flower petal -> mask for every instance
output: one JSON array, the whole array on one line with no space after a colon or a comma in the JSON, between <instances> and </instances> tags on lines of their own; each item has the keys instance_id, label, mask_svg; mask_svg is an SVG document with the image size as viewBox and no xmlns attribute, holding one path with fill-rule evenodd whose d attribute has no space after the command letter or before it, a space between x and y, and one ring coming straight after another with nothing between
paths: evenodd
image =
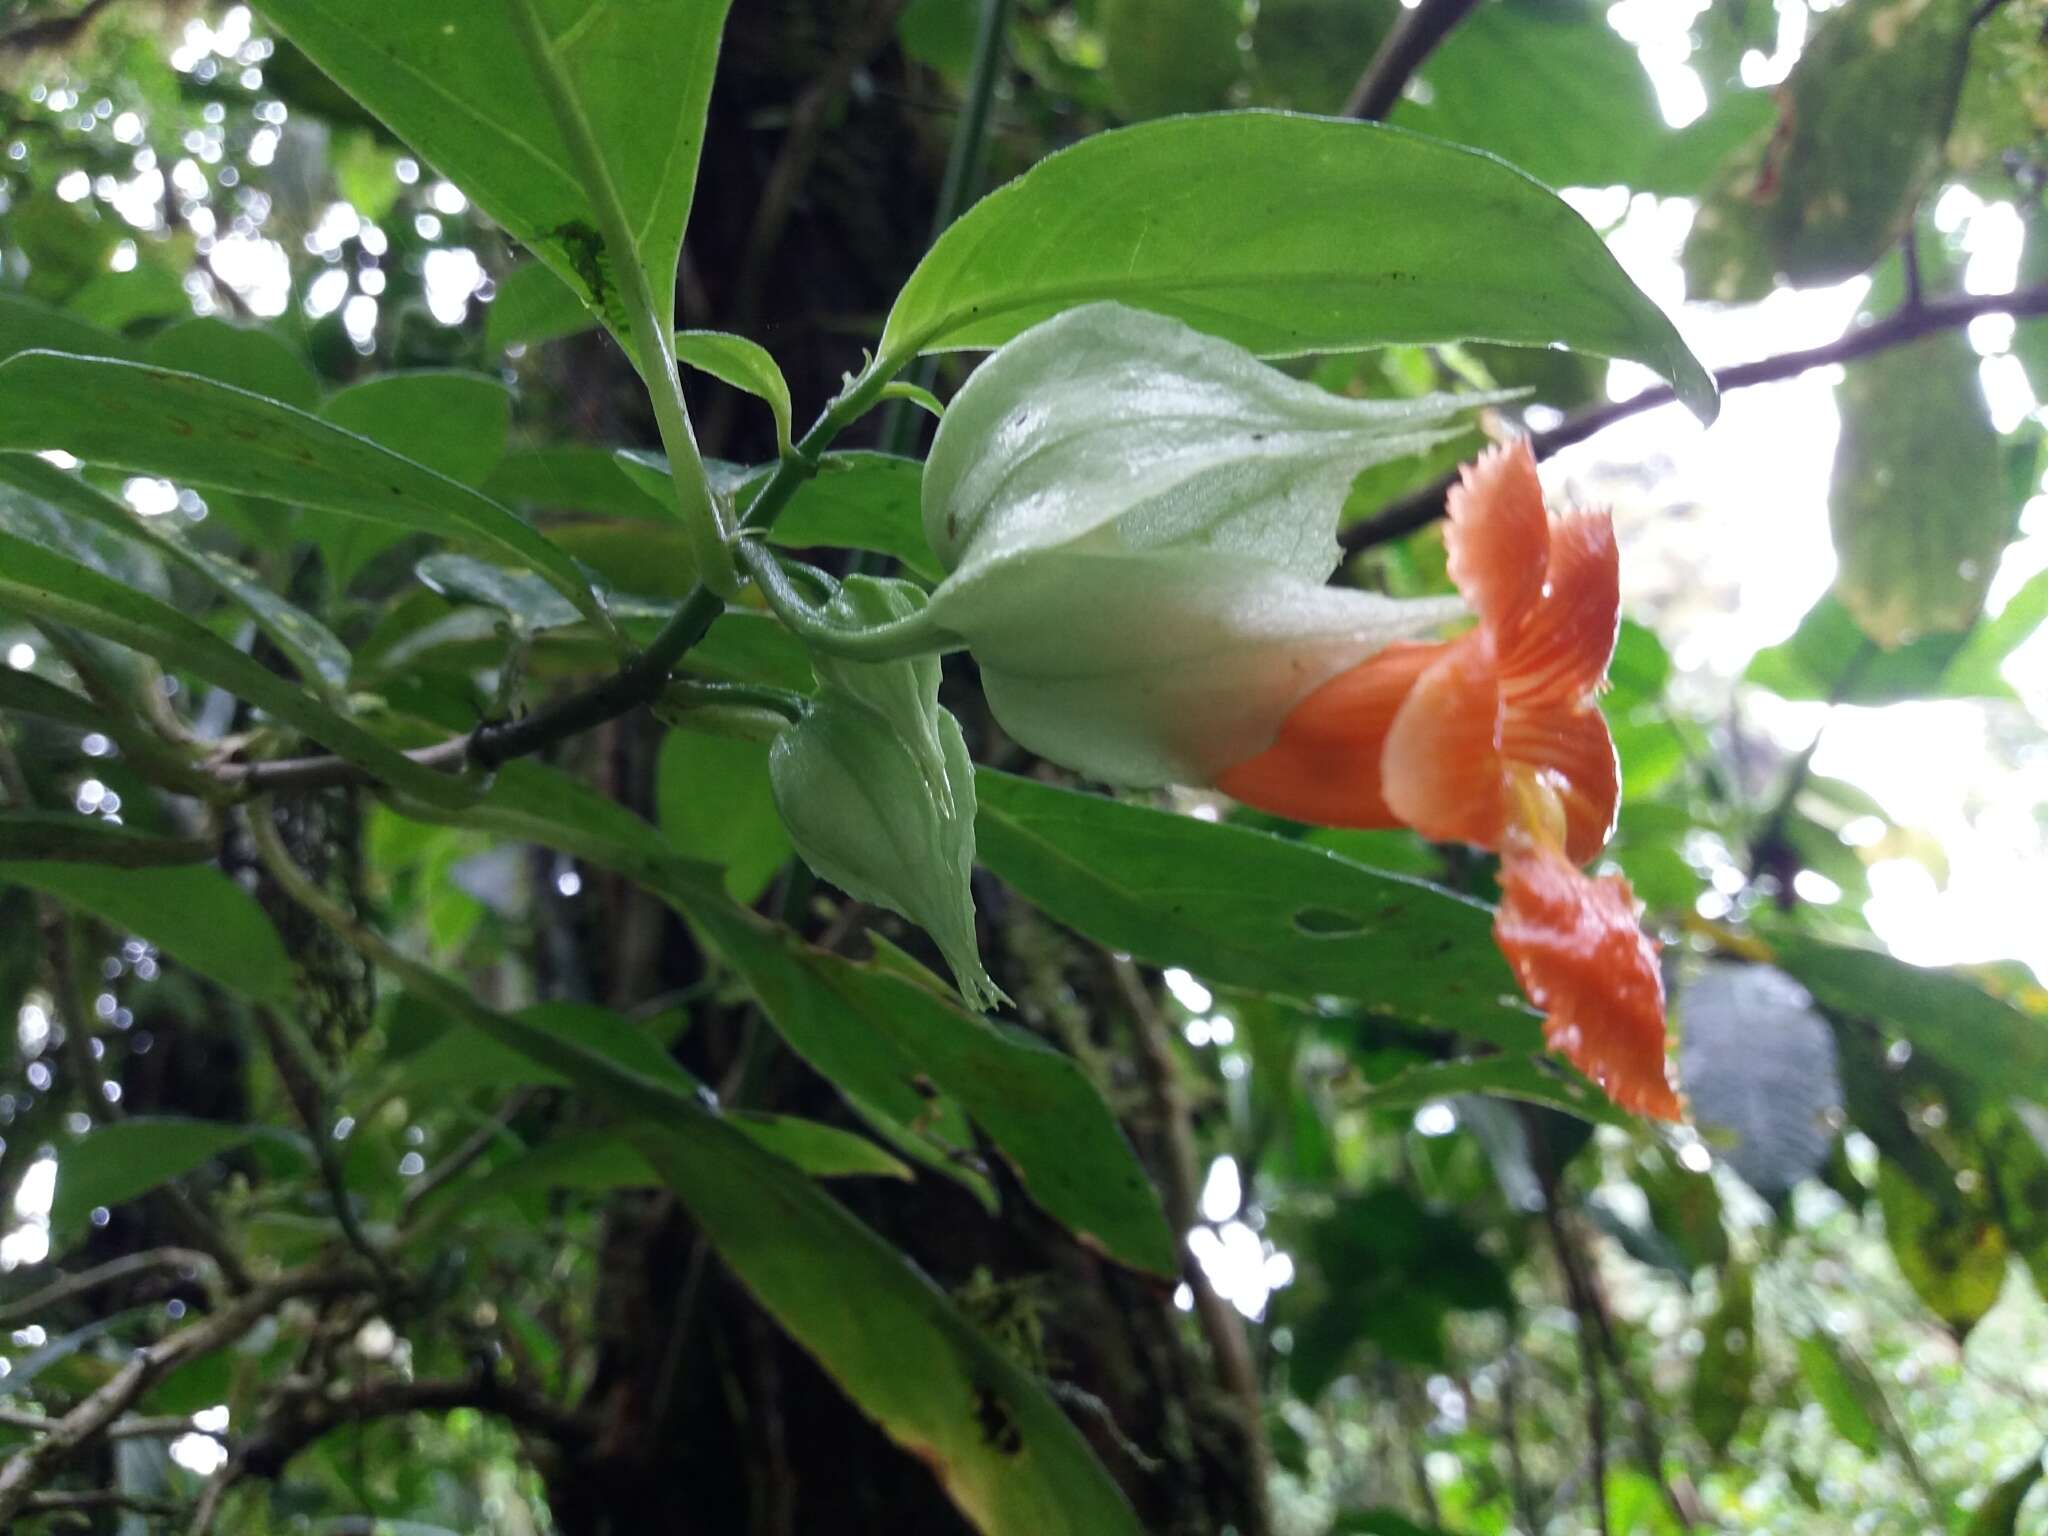
<instances>
[{"instance_id":1,"label":"flower petal","mask_svg":"<svg viewBox=\"0 0 2048 1536\"><path fill-rule=\"evenodd\" d=\"M1606 512L1574 512L1551 520L1547 579L1542 595L1511 640L1499 640L1504 695L1512 706L1575 706L1588 698L1602 683L1617 640L1619 620L1618 554L1611 518Z\"/></svg>"},{"instance_id":2,"label":"flower petal","mask_svg":"<svg viewBox=\"0 0 2048 1536\"><path fill-rule=\"evenodd\" d=\"M1501 713L1499 754L1508 770L1525 769L1559 802L1563 813L1563 846L1573 864L1587 863L1602 850L1613 828L1620 796L1619 766L1614 743L1604 718L1595 706L1523 708L1510 704Z\"/></svg>"},{"instance_id":3,"label":"flower petal","mask_svg":"<svg viewBox=\"0 0 2048 1536\"><path fill-rule=\"evenodd\" d=\"M1620 877L1589 878L1553 846L1519 833L1511 836L1501 867L1503 902L1495 923L1495 937L1531 1001L1546 1013L1545 1041L1601 1086L1617 1104L1632 1112L1668 1119L1680 1119L1682 1108L1668 1076L1663 988L1652 941L1638 927L1632 891Z\"/></svg>"},{"instance_id":4,"label":"flower petal","mask_svg":"<svg viewBox=\"0 0 2048 1536\"><path fill-rule=\"evenodd\" d=\"M1433 841L1461 841L1487 848L1499 848L1504 824L1505 771L1497 745L1499 690L1490 639L1484 630L1473 630L1451 642L1423 673L1394 717L1382 758L1382 792L1394 816Z\"/></svg>"},{"instance_id":5,"label":"flower petal","mask_svg":"<svg viewBox=\"0 0 2048 1536\"><path fill-rule=\"evenodd\" d=\"M1388 730L1419 676L1449 648L1445 644L1398 643L1329 680L1297 704L1283 722L1273 746L1225 771L1215 782L1224 793L1255 808L1310 824L1380 829L1400 824L1382 796L1381 761Z\"/></svg>"},{"instance_id":6,"label":"flower petal","mask_svg":"<svg viewBox=\"0 0 2048 1536\"><path fill-rule=\"evenodd\" d=\"M1520 439L1490 449L1461 471L1460 483L1452 488L1446 500L1449 522L1445 537L1451 578L1505 650L1541 600L1550 564L1550 522L1529 441Z\"/></svg>"}]
</instances>

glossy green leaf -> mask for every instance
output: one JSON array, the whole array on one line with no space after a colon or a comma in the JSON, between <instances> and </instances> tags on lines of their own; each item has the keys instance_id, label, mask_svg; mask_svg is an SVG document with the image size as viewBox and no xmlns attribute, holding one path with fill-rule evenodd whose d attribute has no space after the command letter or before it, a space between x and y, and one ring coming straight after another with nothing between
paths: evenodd
<instances>
[{"instance_id":1,"label":"glossy green leaf","mask_svg":"<svg viewBox=\"0 0 2048 1536\"><path fill-rule=\"evenodd\" d=\"M1913 966L1881 952L1828 943L1788 932L1770 940L1779 962L1830 1011L1875 1022L1911 1041L1912 1046L1996 1095L2040 1098L2048 1094L2048 1032L2039 1021L1956 973Z\"/></svg>"},{"instance_id":2,"label":"glossy green leaf","mask_svg":"<svg viewBox=\"0 0 2048 1536\"><path fill-rule=\"evenodd\" d=\"M640 818L530 764L521 773L501 775L490 796L460 821L553 846L624 875L668 902L698 926L744 979L790 1047L863 1108L906 1128L926 1121L935 1093L959 1101L1016 1170L1025 1190L1054 1217L1127 1264L1165 1274L1175 1268L1174 1246L1154 1193L1111 1114L1075 1063L1025 1035L962 1010L938 993L928 977L908 977L899 966L859 965L810 947L725 898L717 871L678 858Z\"/></svg>"},{"instance_id":3,"label":"glossy green leaf","mask_svg":"<svg viewBox=\"0 0 2048 1536\"><path fill-rule=\"evenodd\" d=\"M768 404L774 418L779 453L787 453L791 444L792 406L788 386L772 355L765 348L747 338L718 331L695 330L676 333L674 343L678 360Z\"/></svg>"},{"instance_id":4,"label":"glossy green leaf","mask_svg":"<svg viewBox=\"0 0 2048 1536\"><path fill-rule=\"evenodd\" d=\"M1103 945L1153 964L1186 967L1206 980L1300 997L1326 995L1356 1000L1374 1012L1414 1027L1458 1030L1520 1052L1541 1047L1537 1016L1519 999L1512 975L1492 942L1490 909L1417 880L1372 870L1324 851L1256 832L1047 786L985 769L979 775L978 843L981 861L1045 913Z\"/></svg>"},{"instance_id":5,"label":"glossy green leaf","mask_svg":"<svg viewBox=\"0 0 2048 1536\"><path fill-rule=\"evenodd\" d=\"M348 650L336 636L304 610L282 598L234 561L194 545L164 519L145 519L74 474L59 470L31 454L0 453L0 479L67 513L131 539L140 540L174 560L248 611L259 627L290 661L302 678L317 688L337 688L347 681L351 663Z\"/></svg>"},{"instance_id":6,"label":"glossy green leaf","mask_svg":"<svg viewBox=\"0 0 2048 1536\"><path fill-rule=\"evenodd\" d=\"M1386 1082L1373 1084L1358 1097L1365 1108L1393 1110L1413 1109L1432 1101L1469 1094L1543 1105L1592 1122L1631 1128L1636 1122L1578 1073L1549 1056L1506 1053L1495 1056L1431 1063L1411 1067Z\"/></svg>"},{"instance_id":7,"label":"glossy green leaf","mask_svg":"<svg viewBox=\"0 0 2048 1536\"><path fill-rule=\"evenodd\" d=\"M741 1283L891 1438L930 1465L956 1503L988 1536L1138 1536L1130 1509L1075 1429L1036 1383L899 1254L793 1168L683 1090L590 1049L570 1034L483 1007L463 988L422 967L408 967L408 986L485 1034L567 1077L602 1107L641 1126L628 1132Z\"/></svg>"},{"instance_id":8,"label":"glossy green leaf","mask_svg":"<svg viewBox=\"0 0 2048 1536\"><path fill-rule=\"evenodd\" d=\"M252 1127L211 1121L169 1117L134 1117L101 1125L59 1150L57 1182L50 1213L51 1225L62 1232L77 1233L94 1207L115 1207L190 1172L220 1154L246 1143L258 1132Z\"/></svg>"},{"instance_id":9,"label":"glossy green leaf","mask_svg":"<svg viewBox=\"0 0 2048 1536\"><path fill-rule=\"evenodd\" d=\"M588 189L500 0L420 0L393 6L378 0L263 0L260 9L332 79L454 182L600 313L618 314L611 262L631 257L647 272L658 314L670 315L683 233L692 202L707 102L727 7L724 0L534 0L541 24L632 228L633 252L607 253Z\"/></svg>"},{"instance_id":10,"label":"glossy green leaf","mask_svg":"<svg viewBox=\"0 0 2048 1536\"><path fill-rule=\"evenodd\" d=\"M916 460L871 451L857 450L824 455L817 474L801 487L772 527L770 538L783 547L797 549L816 547L859 549L888 555L919 576L935 581L942 571L924 536L919 505L922 465ZM743 510L766 482L770 470L765 468L750 473L737 490L735 500Z\"/></svg>"},{"instance_id":11,"label":"glossy green leaf","mask_svg":"<svg viewBox=\"0 0 2048 1536\"><path fill-rule=\"evenodd\" d=\"M274 399L304 411L317 410L321 395L320 383L305 360L286 341L266 330L236 325L217 317L205 316L184 320L152 337L140 352L140 360L162 368L192 374Z\"/></svg>"},{"instance_id":12,"label":"glossy green leaf","mask_svg":"<svg viewBox=\"0 0 2048 1536\"><path fill-rule=\"evenodd\" d=\"M63 448L88 461L202 486L303 503L446 538L473 539L494 546L543 575L601 629L610 629L601 606L573 562L511 513L465 486L348 431L281 404L197 377L148 366L36 352L0 363L0 447L33 450Z\"/></svg>"},{"instance_id":13,"label":"glossy green leaf","mask_svg":"<svg viewBox=\"0 0 2048 1536\"><path fill-rule=\"evenodd\" d=\"M75 906L123 933L141 937L200 974L255 1001L288 1006L294 997L294 971L274 926L253 899L217 869L199 866L119 869L89 864L46 862L0 863L0 882L18 882Z\"/></svg>"},{"instance_id":14,"label":"glossy green leaf","mask_svg":"<svg viewBox=\"0 0 2048 1536\"><path fill-rule=\"evenodd\" d=\"M1535 182L1488 156L1374 125L1251 111L1163 120L1094 136L1045 160L968 211L942 235L899 294L879 351L899 364L921 350L990 348L1064 309L1103 298L1169 313L1270 357L1402 341L1487 340L1579 350L1642 362L1670 379L1695 413L1712 418L1713 382L1654 305L1636 289L1582 218Z\"/></svg>"},{"instance_id":15,"label":"glossy green leaf","mask_svg":"<svg viewBox=\"0 0 2048 1536\"><path fill-rule=\"evenodd\" d=\"M486 315L485 344L492 349L535 345L581 333L601 323L575 290L544 262L534 261L520 264L501 279Z\"/></svg>"},{"instance_id":16,"label":"glossy green leaf","mask_svg":"<svg viewBox=\"0 0 2048 1536\"><path fill-rule=\"evenodd\" d=\"M751 906L793 852L775 808L769 784L767 744L682 729L670 730L663 742L656 772L657 819L665 837L681 855L725 868L724 887L733 900Z\"/></svg>"},{"instance_id":17,"label":"glossy green leaf","mask_svg":"<svg viewBox=\"0 0 2048 1536\"><path fill-rule=\"evenodd\" d=\"M254 704L388 783L440 804L463 804L470 796L458 780L422 767L350 719L325 706L171 606L11 534L0 531L0 602L22 613L80 629L192 673Z\"/></svg>"},{"instance_id":18,"label":"glossy green leaf","mask_svg":"<svg viewBox=\"0 0 2048 1536\"><path fill-rule=\"evenodd\" d=\"M37 811L0 808L0 860L49 860L127 868L200 863L213 857L213 847L203 840L156 836L96 817L71 811Z\"/></svg>"},{"instance_id":19,"label":"glossy green leaf","mask_svg":"<svg viewBox=\"0 0 2048 1536\"><path fill-rule=\"evenodd\" d=\"M1961 632L1976 620L2027 491L2009 483L1978 379L1978 357L1962 333L1954 331L1849 364L1838 392L1842 421L1829 494L1830 520L1840 567L1834 590L1865 632L1884 647L1900 646L1931 632Z\"/></svg>"}]
</instances>

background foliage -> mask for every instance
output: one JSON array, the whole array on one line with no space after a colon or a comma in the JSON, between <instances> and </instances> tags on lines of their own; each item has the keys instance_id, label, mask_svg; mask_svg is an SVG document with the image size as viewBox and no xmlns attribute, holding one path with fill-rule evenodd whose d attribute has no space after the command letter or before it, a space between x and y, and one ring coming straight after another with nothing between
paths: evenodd
<instances>
[{"instance_id":1,"label":"background foliage","mask_svg":"<svg viewBox=\"0 0 2048 1536\"><path fill-rule=\"evenodd\" d=\"M1486 933L1489 861L1398 833L1307 832L1195 798L1087 795L1001 738L961 661L942 685L978 762L981 953L1016 1007L982 1020L946 992L923 933L810 878L776 816L760 740L702 733L632 657L702 607L683 666L695 681L812 691L806 653L761 611L707 604L636 358L650 353L591 189L496 1L0 4L0 1018L10 1022L0 1101L0 1509L27 1528L466 1531L747 1530L1414 1532L2048 1530L2038 1479L2048 1423L2048 992L2019 959L1940 970L1896 959L1872 899L1909 866L1946 881L1950 850L1797 739L1846 714L1962 701L2027 806L2013 836L2041 850L2042 376L2048 365L2048 55L2040 0L1713 0L1676 19L1566 0L1080 0L590 4L537 7L676 341L711 480L826 568L937 575L917 522L919 407L835 394L869 349L945 398L984 349L1067 303L1134 290L1354 396L1526 388L1508 417L1550 454L1669 397L1709 394L1692 355L1561 202L1481 161L1412 138L1361 162L1358 126L1167 115L1255 105L1365 116L1503 158L1589 212L1613 242L1676 215L1686 301L1758 308L1766 340L1719 376L1729 393L1828 368L1841 426L1825 507L1840 575L1789 635L1713 653L1709 566L1769 567L1641 462L1574 458L1573 475L1620 496L1642 589L1605 698L1628 794L1613 848L1664 940L1694 1128L1635 1125L1548 1061ZM1350 494L1347 580L1402 595L1445 592L1441 485L1478 435L1365 474ZM1784 353L1768 321L1824 288L1851 322L1809 353ZM786 450L827 403L848 431L811 479ZM929 237L988 189L1066 149L1024 184L976 207L921 268ZM466 748L500 771L479 800L447 773ZM1149 224L1129 215L1184 179L1199 191ZM1335 251L1348 286L1302 300Z\"/></svg>"}]
</instances>

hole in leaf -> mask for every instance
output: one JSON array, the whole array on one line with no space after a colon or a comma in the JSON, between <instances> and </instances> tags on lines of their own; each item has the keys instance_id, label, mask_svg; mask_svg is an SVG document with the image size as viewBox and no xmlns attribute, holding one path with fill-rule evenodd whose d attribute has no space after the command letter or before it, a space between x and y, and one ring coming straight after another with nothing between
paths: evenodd
<instances>
[{"instance_id":1,"label":"hole in leaf","mask_svg":"<svg viewBox=\"0 0 2048 1536\"><path fill-rule=\"evenodd\" d=\"M1355 935L1365 931L1367 924L1365 920L1349 913L1321 907L1309 907L1298 910L1292 917L1293 924L1301 932L1312 937L1322 938Z\"/></svg>"}]
</instances>

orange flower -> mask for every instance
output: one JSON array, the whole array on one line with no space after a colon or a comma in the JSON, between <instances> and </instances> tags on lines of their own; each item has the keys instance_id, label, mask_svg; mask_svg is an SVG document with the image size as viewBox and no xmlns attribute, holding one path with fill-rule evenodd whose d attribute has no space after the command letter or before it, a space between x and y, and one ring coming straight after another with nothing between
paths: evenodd
<instances>
[{"instance_id":1,"label":"orange flower","mask_svg":"<svg viewBox=\"0 0 2048 1536\"><path fill-rule=\"evenodd\" d=\"M1356 828L1407 825L1432 840L1465 842L1500 853L1502 900L1494 934L1530 999L1546 1013L1545 1039L1631 1111L1671 1119L1682 1113L1666 1068L1664 1002L1654 945L1639 929L1629 886L1617 876L1594 880L1580 870L1607 842L1620 795L1613 741L1593 698L1604 681L1619 626L1618 561L1611 521L1604 513L1549 513L1526 441L1483 454L1449 496L1449 574L1480 619L1477 627L1447 643L1393 645L1313 691L1288 715L1271 747L1223 772L1217 786L1245 803L1299 820Z\"/></svg>"}]
</instances>

